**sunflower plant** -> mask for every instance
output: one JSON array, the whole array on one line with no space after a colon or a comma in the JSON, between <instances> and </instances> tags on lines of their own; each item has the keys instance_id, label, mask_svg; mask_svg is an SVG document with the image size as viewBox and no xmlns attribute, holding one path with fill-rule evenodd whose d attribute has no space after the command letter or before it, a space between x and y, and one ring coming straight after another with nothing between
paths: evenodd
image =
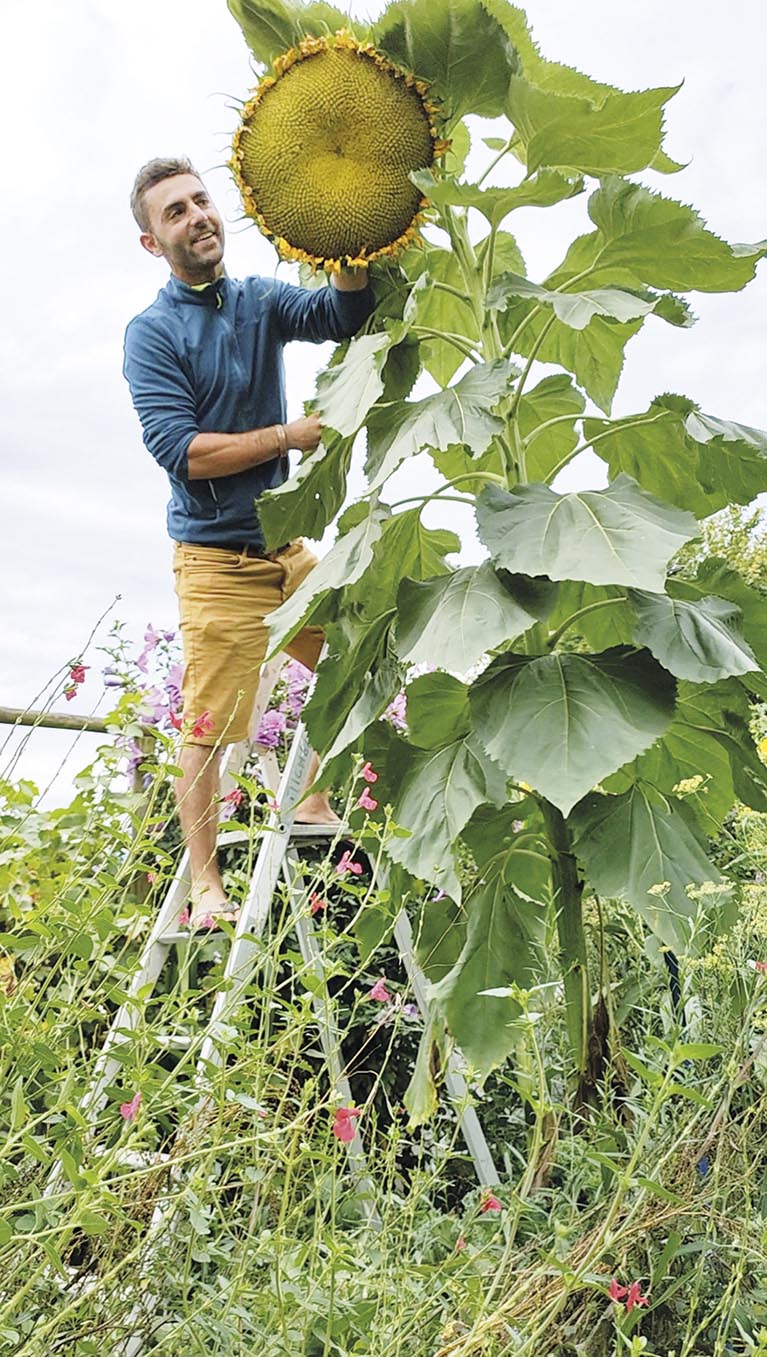
<instances>
[{"instance_id":1,"label":"sunflower plant","mask_svg":"<svg viewBox=\"0 0 767 1357\"><path fill-rule=\"evenodd\" d=\"M268 70L246 111L233 156L246 207L286 254L325 268L371 259L378 306L365 331L340 349L318 382L315 406L324 421L324 442L259 509L268 545L302 533L318 539L340 511L336 541L301 588L270 619L275 650L309 620L325 626L329 649L304 716L327 780L338 779L357 755L377 770L379 810L400 828L386 840L392 897L417 899L422 961L433 983L435 1012L481 1075L508 1058L518 1038L519 996L546 975L547 940L555 934L579 1098L591 1099L610 1053L601 977L592 975L583 907L606 898L628 902L659 949L684 957L702 949L724 924L728 886L706 847L736 802L767 811L767 774L749 730L751 703L767 694L767 608L763 595L720 559L702 558L695 572L679 572L674 559L710 514L767 490L767 434L703 410L683 393L664 393L627 418L610 414L628 343L645 325L691 326L690 293L739 291L750 282L766 247L727 244L678 198L645 186L635 177L647 169L671 175L682 168L663 150L664 112L674 87L627 93L542 56L521 9L502 0L395 0L375 23L360 26L330 5L229 0L255 57ZM547 209L586 193L592 229L570 242L548 278L529 278L512 230L516 210ZM451 530L424 524L423 509L457 498L472 508L486 559L466 567L450 561L462 544ZM393 502L386 483L408 460L426 451L442 479L436 491ZM469 114L506 119L503 133L487 139L493 164L475 181L465 174ZM607 488L558 492L557 474L587 447L608 467ZM297 129L306 164L294 174L285 204L300 203L298 225L279 213L262 184L285 184L286 129ZM367 493L346 508L346 480L356 439L365 432ZM379 719L404 685L408 719L402 731ZM260 117L272 160L252 149ZM432 394L411 394L422 372L431 378ZM350 201L363 227L346 236ZM310 213L303 189L324 189Z\"/></svg>"}]
</instances>

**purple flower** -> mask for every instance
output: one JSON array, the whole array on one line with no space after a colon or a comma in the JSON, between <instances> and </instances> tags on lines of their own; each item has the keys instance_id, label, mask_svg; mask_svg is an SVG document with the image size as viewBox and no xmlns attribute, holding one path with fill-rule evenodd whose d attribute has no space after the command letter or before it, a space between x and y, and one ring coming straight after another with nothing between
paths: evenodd
<instances>
[{"instance_id":1,"label":"purple flower","mask_svg":"<svg viewBox=\"0 0 767 1357\"><path fill-rule=\"evenodd\" d=\"M175 711L179 710L182 704L181 689L183 678L183 666L180 662L171 665L166 676L164 686L170 708Z\"/></svg>"},{"instance_id":2,"label":"purple flower","mask_svg":"<svg viewBox=\"0 0 767 1357\"><path fill-rule=\"evenodd\" d=\"M148 622L144 637L145 652L154 650L160 642L161 636L155 630L151 623Z\"/></svg>"},{"instance_id":3,"label":"purple flower","mask_svg":"<svg viewBox=\"0 0 767 1357\"><path fill-rule=\"evenodd\" d=\"M113 666L106 666L102 672L105 687L125 687L125 681Z\"/></svg>"},{"instance_id":4,"label":"purple flower","mask_svg":"<svg viewBox=\"0 0 767 1357\"><path fill-rule=\"evenodd\" d=\"M256 735L256 742L268 748L276 748L280 743L281 738L287 727L287 719L285 713L277 708L265 712L260 722Z\"/></svg>"},{"instance_id":5,"label":"purple flower","mask_svg":"<svg viewBox=\"0 0 767 1357\"><path fill-rule=\"evenodd\" d=\"M158 724L168 716L168 705L163 690L157 686L145 691L139 710L140 718L148 724Z\"/></svg>"},{"instance_id":6,"label":"purple flower","mask_svg":"<svg viewBox=\"0 0 767 1357\"><path fill-rule=\"evenodd\" d=\"M143 763L146 756L138 741L132 740L125 746L127 754L126 768L129 774L134 774L140 765Z\"/></svg>"},{"instance_id":7,"label":"purple flower","mask_svg":"<svg viewBox=\"0 0 767 1357\"><path fill-rule=\"evenodd\" d=\"M402 731L406 729L406 712L407 704L404 689L396 696L384 712L384 718L388 720L397 730Z\"/></svg>"}]
</instances>

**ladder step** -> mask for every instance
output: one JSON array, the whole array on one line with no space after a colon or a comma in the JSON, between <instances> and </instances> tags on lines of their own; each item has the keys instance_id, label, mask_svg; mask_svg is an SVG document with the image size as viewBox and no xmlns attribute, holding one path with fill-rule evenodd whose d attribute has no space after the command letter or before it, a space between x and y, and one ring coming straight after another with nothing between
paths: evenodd
<instances>
[{"instance_id":1,"label":"ladder step","mask_svg":"<svg viewBox=\"0 0 767 1357\"><path fill-rule=\"evenodd\" d=\"M289 841L293 843L299 842L328 841L338 836L342 837L349 834L349 828L344 825L318 825L294 823L289 832ZM217 847L228 847L239 844L250 842L254 835L260 832L260 825L253 832L245 830L221 830L217 836Z\"/></svg>"}]
</instances>

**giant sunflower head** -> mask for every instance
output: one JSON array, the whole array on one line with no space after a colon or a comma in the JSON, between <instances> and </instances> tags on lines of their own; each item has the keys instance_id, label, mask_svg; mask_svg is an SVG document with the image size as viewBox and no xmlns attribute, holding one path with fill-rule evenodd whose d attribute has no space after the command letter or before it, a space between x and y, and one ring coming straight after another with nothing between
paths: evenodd
<instances>
[{"instance_id":1,"label":"giant sunflower head","mask_svg":"<svg viewBox=\"0 0 767 1357\"><path fill-rule=\"evenodd\" d=\"M231 165L243 199L245 211L274 242L283 257L334 270L396 253L413 240L425 201L409 177L411 171L430 167L446 144L438 141L434 106L427 101L427 86L394 66L370 44L362 44L346 33L329 37L309 38L274 61L274 74L263 78L243 111L241 124L235 135Z\"/></svg>"}]
</instances>

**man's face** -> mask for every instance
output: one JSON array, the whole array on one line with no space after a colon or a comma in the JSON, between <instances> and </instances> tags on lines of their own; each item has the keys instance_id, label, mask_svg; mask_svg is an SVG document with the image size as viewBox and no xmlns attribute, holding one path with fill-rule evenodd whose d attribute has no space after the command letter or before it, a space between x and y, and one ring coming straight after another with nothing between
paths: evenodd
<instances>
[{"instance_id":1,"label":"man's face","mask_svg":"<svg viewBox=\"0 0 767 1357\"><path fill-rule=\"evenodd\" d=\"M144 206L149 222L149 229L140 236L141 243L152 255L165 258L176 276L190 284L212 281L221 274L224 245L224 230L222 221L201 181L193 174L179 174L156 183L144 194Z\"/></svg>"}]
</instances>

